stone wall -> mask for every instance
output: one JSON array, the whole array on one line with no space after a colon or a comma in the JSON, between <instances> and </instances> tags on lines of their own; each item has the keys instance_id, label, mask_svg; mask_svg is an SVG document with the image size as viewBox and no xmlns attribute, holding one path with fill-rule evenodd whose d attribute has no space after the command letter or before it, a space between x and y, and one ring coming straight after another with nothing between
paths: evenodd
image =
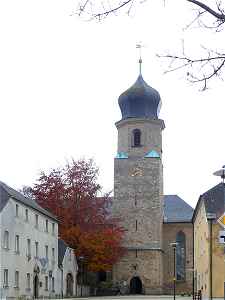
<instances>
[{"instance_id":1,"label":"stone wall","mask_svg":"<svg viewBox=\"0 0 225 300\"><path fill-rule=\"evenodd\" d=\"M126 282L129 289L130 285L130 282L133 277L139 277L142 283L142 294L162 294L162 282L163 278L162 273L163 275L162 268L162 252L155 250L141 250L129 250L120 262L115 265L113 270L114 278L114 282Z\"/></svg>"},{"instance_id":2,"label":"stone wall","mask_svg":"<svg viewBox=\"0 0 225 300\"><path fill-rule=\"evenodd\" d=\"M115 159L114 164L114 189L113 212L114 216L120 219L120 224L125 230L125 237L122 245L129 250L119 263L114 268L114 281L126 281L130 286L130 280L135 276L139 277L143 284L143 288L142 292L148 294L158 294L162 292L162 234L163 214L162 210L163 204L163 181L161 155L161 151L162 139L161 134L164 124L162 120L138 119L133 119L123 120L117 123L118 133L118 152L123 152L127 153L128 159ZM141 144L137 147L132 147L132 132L135 128L141 130ZM145 154L152 150L157 151L160 157L154 158L146 158Z\"/></svg>"}]
</instances>

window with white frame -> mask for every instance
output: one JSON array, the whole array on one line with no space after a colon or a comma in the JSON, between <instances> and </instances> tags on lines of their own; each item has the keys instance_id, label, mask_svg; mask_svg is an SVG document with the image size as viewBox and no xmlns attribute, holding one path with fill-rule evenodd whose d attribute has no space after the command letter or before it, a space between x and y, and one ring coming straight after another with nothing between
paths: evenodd
<instances>
[{"instance_id":1,"label":"window with white frame","mask_svg":"<svg viewBox=\"0 0 225 300\"><path fill-rule=\"evenodd\" d=\"M7 231L5 231L4 234L3 246L5 249L9 249L9 232Z\"/></svg>"},{"instance_id":2,"label":"window with white frame","mask_svg":"<svg viewBox=\"0 0 225 300\"><path fill-rule=\"evenodd\" d=\"M27 255L29 259L31 256L31 240L29 239L27 239Z\"/></svg>"},{"instance_id":3,"label":"window with white frame","mask_svg":"<svg viewBox=\"0 0 225 300\"><path fill-rule=\"evenodd\" d=\"M52 260L54 263L55 259L55 248L52 248Z\"/></svg>"},{"instance_id":4,"label":"window with white frame","mask_svg":"<svg viewBox=\"0 0 225 300\"><path fill-rule=\"evenodd\" d=\"M52 278L52 292L56 291L55 290L55 281L53 276Z\"/></svg>"},{"instance_id":5,"label":"window with white frame","mask_svg":"<svg viewBox=\"0 0 225 300\"><path fill-rule=\"evenodd\" d=\"M32 289L31 288L31 278L30 273L27 273L26 280L27 291L28 290Z\"/></svg>"},{"instance_id":6,"label":"window with white frame","mask_svg":"<svg viewBox=\"0 0 225 300\"><path fill-rule=\"evenodd\" d=\"M47 260L48 258L48 245L46 245L45 248L45 256Z\"/></svg>"},{"instance_id":7,"label":"window with white frame","mask_svg":"<svg viewBox=\"0 0 225 300\"><path fill-rule=\"evenodd\" d=\"M48 276L45 276L45 289L47 292L48 288Z\"/></svg>"},{"instance_id":8,"label":"window with white frame","mask_svg":"<svg viewBox=\"0 0 225 300\"><path fill-rule=\"evenodd\" d=\"M19 254L20 247L19 242L19 235L16 235L15 238L15 253Z\"/></svg>"},{"instance_id":9,"label":"window with white frame","mask_svg":"<svg viewBox=\"0 0 225 300\"><path fill-rule=\"evenodd\" d=\"M39 245L37 241L35 243L35 257L38 257L39 253Z\"/></svg>"},{"instance_id":10,"label":"window with white frame","mask_svg":"<svg viewBox=\"0 0 225 300\"><path fill-rule=\"evenodd\" d=\"M55 232L55 223L52 223L52 233L54 236Z\"/></svg>"},{"instance_id":11,"label":"window with white frame","mask_svg":"<svg viewBox=\"0 0 225 300\"><path fill-rule=\"evenodd\" d=\"M28 209L25 209L25 221L28 222L29 220L29 214Z\"/></svg>"},{"instance_id":12,"label":"window with white frame","mask_svg":"<svg viewBox=\"0 0 225 300\"><path fill-rule=\"evenodd\" d=\"M16 217L20 216L19 215L19 206L20 205L16 204Z\"/></svg>"},{"instance_id":13,"label":"window with white frame","mask_svg":"<svg viewBox=\"0 0 225 300\"><path fill-rule=\"evenodd\" d=\"M3 278L4 282L3 280L3 285L4 287L8 287L9 284L8 279L8 269L4 269L4 277Z\"/></svg>"},{"instance_id":14,"label":"window with white frame","mask_svg":"<svg viewBox=\"0 0 225 300\"><path fill-rule=\"evenodd\" d=\"M45 231L48 232L48 220L46 220L45 223Z\"/></svg>"},{"instance_id":15,"label":"window with white frame","mask_svg":"<svg viewBox=\"0 0 225 300\"><path fill-rule=\"evenodd\" d=\"M35 214L35 227L38 228L38 216L39 215Z\"/></svg>"},{"instance_id":16,"label":"window with white frame","mask_svg":"<svg viewBox=\"0 0 225 300\"><path fill-rule=\"evenodd\" d=\"M19 271L15 271L15 288L19 288Z\"/></svg>"}]
</instances>

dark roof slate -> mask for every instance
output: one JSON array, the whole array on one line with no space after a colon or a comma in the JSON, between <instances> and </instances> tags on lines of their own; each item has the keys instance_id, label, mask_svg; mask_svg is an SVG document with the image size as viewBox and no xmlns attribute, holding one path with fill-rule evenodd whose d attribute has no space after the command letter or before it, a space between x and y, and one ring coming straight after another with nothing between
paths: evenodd
<instances>
[{"instance_id":1,"label":"dark roof slate","mask_svg":"<svg viewBox=\"0 0 225 300\"><path fill-rule=\"evenodd\" d=\"M165 195L164 198L164 223L171 223L188 222L192 222L192 218L194 210L193 208L177 195Z\"/></svg>"},{"instance_id":2,"label":"dark roof slate","mask_svg":"<svg viewBox=\"0 0 225 300\"><path fill-rule=\"evenodd\" d=\"M220 183L204 193L200 196L199 201L204 201L206 213L215 213L217 218L221 216L224 212L225 202L225 184L221 182L222 183ZM198 209L198 205L197 203L196 210Z\"/></svg>"},{"instance_id":3,"label":"dark roof slate","mask_svg":"<svg viewBox=\"0 0 225 300\"><path fill-rule=\"evenodd\" d=\"M10 187L4 183L0 181L0 213L10 198L12 198L17 201L45 215L57 221L56 217L48 211L40 206L41 205L38 205L36 201L32 199L25 197L24 195Z\"/></svg>"},{"instance_id":4,"label":"dark roof slate","mask_svg":"<svg viewBox=\"0 0 225 300\"><path fill-rule=\"evenodd\" d=\"M62 239L58 239L58 265L61 266L63 261L64 256L67 248L68 248L68 246Z\"/></svg>"}]
</instances>

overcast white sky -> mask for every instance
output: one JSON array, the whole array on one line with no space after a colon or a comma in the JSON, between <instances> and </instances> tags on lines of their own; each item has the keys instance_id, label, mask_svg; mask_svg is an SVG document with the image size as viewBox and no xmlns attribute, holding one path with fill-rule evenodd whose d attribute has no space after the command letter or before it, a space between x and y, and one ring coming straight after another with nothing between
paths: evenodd
<instances>
[{"instance_id":1,"label":"overcast white sky","mask_svg":"<svg viewBox=\"0 0 225 300\"><path fill-rule=\"evenodd\" d=\"M163 137L164 189L165 194L177 194L194 207L200 195L221 180L211 174L225 164L224 155L225 140L224 135L225 90L223 81L212 82L211 89L203 93L199 92L197 87L189 86L181 74L163 75L165 66L154 54L168 49L175 50L180 47L180 39L184 34L190 45L190 49L194 53L202 42L215 43L216 36L203 34L200 30L182 31L183 26L189 22L193 12L185 1L178 0L168 1L165 7L161 1L153 0L145 2L129 17L122 15L109 18L100 23L86 21L70 15L76 7L77 1L66 0L1 0L0 5L0 92L1 110L0 127L1 131L0 164L0 179L12 187L19 188L23 185L31 185L35 180L40 170L46 170L64 163L67 158L94 158L100 169L100 182L105 190L111 190L113 186L113 159L116 153L117 141L117 133L114 123L121 118L117 100L122 92L134 83L138 75L138 53L135 45L140 40L147 45L143 52L143 76L146 82L160 92L163 104L160 117L164 119L166 126Z\"/></svg>"}]
</instances>

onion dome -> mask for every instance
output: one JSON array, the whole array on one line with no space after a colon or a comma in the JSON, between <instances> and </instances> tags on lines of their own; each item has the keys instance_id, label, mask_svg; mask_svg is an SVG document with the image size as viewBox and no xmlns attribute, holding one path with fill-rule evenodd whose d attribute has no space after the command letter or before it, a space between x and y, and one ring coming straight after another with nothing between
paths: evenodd
<instances>
[{"instance_id":1,"label":"onion dome","mask_svg":"<svg viewBox=\"0 0 225 300\"><path fill-rule=\"evenodd\" d=\"M151 118L158 119L158 115L160 110L161 104L161 99L159 93L154 89L147 84L140 73L135 83L130 88L120 95L118 101L121 111L122 115L122 119L133 118Z\"/></svg>"}]
</instances>

